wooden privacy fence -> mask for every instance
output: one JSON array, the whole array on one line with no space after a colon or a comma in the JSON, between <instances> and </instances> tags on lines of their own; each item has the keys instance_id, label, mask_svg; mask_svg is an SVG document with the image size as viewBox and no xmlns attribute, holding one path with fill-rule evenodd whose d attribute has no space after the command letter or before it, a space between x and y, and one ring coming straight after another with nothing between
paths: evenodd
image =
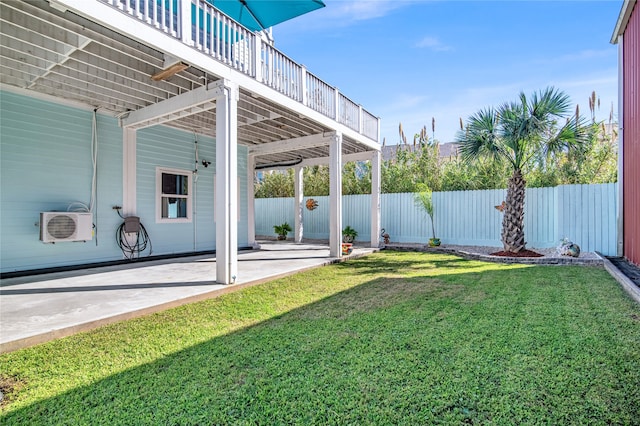
<instances>
[{"instance_id":1,"label":"wooden privacy fence","mask_svg":"<svg viewBox=\"0 0 640 426\"><path fill-rule=\"evenodd\" d=\"M612 184L568 185L549 188L530 188L526 190L525 209L525 235L528 247L535 248L556 247L564 236L577 244L585 251L598 251L606 255L616 255L617 235L617 183ZM495 246L501 248L502 213L495 208L506 198L506 190L434 192L433 197L436 234L444 244ZM381 225L390 235L392 242L417 243L426 243L431 236L431 224L428 215L416 205L412 193L381 194ZM273 225L287 222L293 226L295 210L294 198L255 199L256 234L274 236ZM352 195L343 197L343 228L348 225L358 231L357 241L370 242L370 195ZM315 210L303 209L303 234L306 239L329 239L329 196L311 197L319 203Z\"/></svg>"}]
</instances>

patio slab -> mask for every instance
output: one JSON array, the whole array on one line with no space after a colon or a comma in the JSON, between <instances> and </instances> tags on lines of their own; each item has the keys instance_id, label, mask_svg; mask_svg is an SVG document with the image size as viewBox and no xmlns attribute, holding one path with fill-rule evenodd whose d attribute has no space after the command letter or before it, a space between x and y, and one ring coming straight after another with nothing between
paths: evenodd
<instances>
[{"instance_id":1,"label":"patio slab","mask_svg":"<svg viewBox=\"0 0 640 426\"><path fill-rule=\"evenodd\" d=\"M130 264L40 275L3 279L0 285L0 353L12 351L101 326L107 324L152 313L180 305L210 298L304 270L340 261L342 259L329 257L329 248L325 245L266 241L261 243L261 249L238 253L238 277L234 285L215 284L216 270L215 257L210 255L142 262ZM350 257L365 255L378 249L356 247Z\"/></svg>"}]
</instances>

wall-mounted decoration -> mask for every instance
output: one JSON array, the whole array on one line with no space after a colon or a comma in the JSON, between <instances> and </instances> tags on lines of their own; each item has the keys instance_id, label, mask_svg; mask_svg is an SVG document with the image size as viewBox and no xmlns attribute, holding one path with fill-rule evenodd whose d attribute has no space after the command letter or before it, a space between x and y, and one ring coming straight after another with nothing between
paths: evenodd
<instances>
[{"instance_id":1,"label":"wall-mounted decoration","mask_svg":"<svg viewBox=\"0 0 640 426\"><path fill-rule=\"evenodd\" d=\"M311 211L317 208L318 206L318 202L315 200L311 198L306 201L306 208Z\"/></svg>"}]
</instances>

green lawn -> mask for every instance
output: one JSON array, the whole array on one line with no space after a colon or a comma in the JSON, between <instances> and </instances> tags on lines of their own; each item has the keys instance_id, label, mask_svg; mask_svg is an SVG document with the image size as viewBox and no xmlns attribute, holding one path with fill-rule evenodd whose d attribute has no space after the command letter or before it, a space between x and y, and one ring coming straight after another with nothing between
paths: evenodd
<instances>
[{"instance_id":1,"label":"green lawn","mask_svg":"<svg viewBox=\"0 0 640 426\"><path fill-rule=\"evenodd\" d=\"M452 256L426 253L384 252L309 271L213 299L0 356L0 383L14 390L6 395L0 419L1 425L234 424L400 424L413 425L436 424L640 424L640 308L629 299L603 269L593 267L504 265L465 260Z\"/></svg>"}]
</instances>

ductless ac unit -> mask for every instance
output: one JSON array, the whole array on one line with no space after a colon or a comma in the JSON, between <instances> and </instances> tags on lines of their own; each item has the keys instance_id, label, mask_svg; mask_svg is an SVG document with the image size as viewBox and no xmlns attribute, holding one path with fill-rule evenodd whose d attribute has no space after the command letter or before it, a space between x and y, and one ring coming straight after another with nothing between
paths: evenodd
<instances>
[{"instance_id":1,"label":"ductless ac unit","mask_svg":"<svg viewBox=\"0 0 640 426\"><path fill-rule=\"evenodd\" d=\"M87 212L42 212L40 215L40 241L47 243L74 241L85 241L92 240L93 226L92 214Z\"/></svg>"}]
</instances>

